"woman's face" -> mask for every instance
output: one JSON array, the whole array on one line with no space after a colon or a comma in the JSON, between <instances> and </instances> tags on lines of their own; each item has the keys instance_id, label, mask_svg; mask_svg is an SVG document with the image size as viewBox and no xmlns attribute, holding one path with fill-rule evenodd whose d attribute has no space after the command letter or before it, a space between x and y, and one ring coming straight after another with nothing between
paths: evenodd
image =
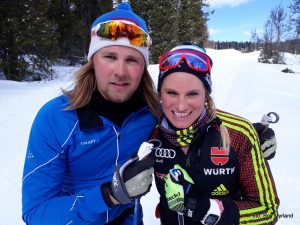
<instances>
[{"instance_id":1,"label":"woman's face","mask_svg":"<svg viewBox=\"0 0 300 225\"><path fill-rule=\"evenodd\" d=\"M161 90L160 95L162 103L162 108L164 113L168 119L176 128L183 129L188 127L194 123L199 117L205 106L205 89L204 85L200 79L195 76L195 75L183 72L176 72L167 76L163 81Z\"/></svg>"}]
</instances>

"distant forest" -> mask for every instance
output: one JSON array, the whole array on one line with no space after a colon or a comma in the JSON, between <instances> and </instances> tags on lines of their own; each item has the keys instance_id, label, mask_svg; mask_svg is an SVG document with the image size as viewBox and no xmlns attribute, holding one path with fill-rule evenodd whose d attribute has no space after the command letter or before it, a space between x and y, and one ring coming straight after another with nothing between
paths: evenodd
<instances>
[{"instance_id":1,"label":"distant forest","mask_svg":"<svg viewBox=\"0 0 300 225\"><path fill-rule=\"evenodd\" d=\"M215 50L228 49L233 49L238 50L242 52L251 52L261 50L263 47L263 43L258 43L249 41L245 42L239 42L233 41L225 42L216 41L218 42L212 41L207 41L205 45L208 48L217 49ZM280 46L279 51L282 52L287 52L293 54L300 54L300 39L295 39L293 40L287 40L283 42L280 42Z\"/></svg>"}]
</instances>

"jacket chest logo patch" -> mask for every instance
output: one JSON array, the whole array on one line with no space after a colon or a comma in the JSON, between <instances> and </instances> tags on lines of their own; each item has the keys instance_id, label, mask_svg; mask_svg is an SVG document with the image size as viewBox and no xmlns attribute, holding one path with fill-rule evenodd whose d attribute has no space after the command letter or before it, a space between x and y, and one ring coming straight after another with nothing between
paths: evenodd
<instances>
[{"instance_id":1,"label":"jacket chest logo patch","mask_svg":"<svg viewBox=\"0 0 300 225\"><path fill-rule=\"evenodd\" d=\"M229 160L229 149L222 147L221 148L217 147L211 147L211 161L212 161L214 165L220 166L224 166Z\"/></svg>"},{"instance_id":2,"label":"jacket chest logo patch","mask_svg":"<svg viewBox=\"0 0 300 225\"><path fill-rule=\"evenodd\" d=\"M234 173L235 171L235 167L230 167L232 168L204 168L204 174L207 176L215 175L216 176L224 175L227 176L225 175L230 175Z\"/></svg>"},{"instance_id":3,"label":"jacket chest logo patch","mask_svg":"<svg viewBox=\"0 0 300 225\"><path fill-rule=\"evenodd\" d=\"M175 150L171 149L157 148L155 150L155 156L158 158L166 158L171 159L175 158L176 154Z\"/></svg>"},{"instance_id":4,"label":"jacket chest logo patch","mask_svg":"<svg viewBox=\"0 0 300 225\"><path fill-rule=\"evenodd\" d=\"M166 176L166 174L160 173L159 172L155 172L155 176L159 179L164 181Z\"/></svg>"},{"instance_id":5,"label":"jacket chest logo patch","mask_svg":"<svg viewBox=\"0 0 300 225\"><path fill-rule=\"evenodd\" d=\"M100 141L97 139L94 139L90 140L82 141L81 140L80 145L90 145L98 143Z\"/></svg>"},{"instance_id":6,"label":"jacket chest logo patch","mask_svg":"<svg viewBox=\"0 0 300 225\"><path fill-rule=\"evenodd\" d=\"M223 196L228 194L229 192L225 186L223 185L225 184L220 184L219 186L212 191L211 195L219 196Z\"/></svg>"}]
</instances>

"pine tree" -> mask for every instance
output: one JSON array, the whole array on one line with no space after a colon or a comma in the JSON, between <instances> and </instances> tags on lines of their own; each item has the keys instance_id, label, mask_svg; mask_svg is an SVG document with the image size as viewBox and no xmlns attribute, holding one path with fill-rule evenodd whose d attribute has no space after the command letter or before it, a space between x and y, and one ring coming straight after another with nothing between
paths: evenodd
<instances>
[{"instance_id":1,"label":"pine tree","mask_svg":"<svg viewBox=\"0 0 300 225\"><path fill-rule=\"evenodd\" d=\"M57 31L59 35L58 45L59 53L59 58L61 58L68 61L70 65L74 65L76 63L85 61L89 46L90 40L90 34L91 26L94 20L99 16L103 14L112 10L112 2L105 0L92 0L88 1L82 0L52 0L50 9L49 14L51 20L54 20L58 27Z\"/></svg>"},{"instance_id":2,"label":"pine tree","mask_svg":"<svg viewBox=\"0 0 300 225\"><path fill-rule=\"evenodd\" d=\"M24 0L22 1L19 0L15 1L1 1L0 9L1 13L1 22L2 20L0 41L1 45L1 66L7 79L18 80L22 80L26 77L32 75L39 77L46 77L51 75L51 50L56 41L55 24L50 23L45 16L49 7L49 2Z\"/></svg>"},{"instance_id":3,"label":"pine tree","mask_svg":"<svg viewBox=\"0 0 300 225\"><path fill-rule=\"evenodd\" d=\"M204 13L203 9L209 5L203 0L196 1L186 0L146 0L148 1L131 0L134 11L144 19L145 19L150 29L150 33L153 40L153 46L151 50L151 63L157 63L160 55L164 52L169 50L175 46L184 42L190 42L203 45L207 41L208 35L206 22L207 20L208 14Z\"/></svg>"},{"instance_id":4,"label":"pine tree","mask_svg":"<svg viewBox=\"0 0 300 225\"><path fill-rule=\"evenodd\" d=\"M92 24L99 16L112 10L113 10L113 4L111 1L103 0L90 0L92 1L81 0L81 19L82 19L84 23L84 27L86 28L85 35L85 46L84 53L88 54L88 50L90 41L90 33Z\"/></svg>"},{"instance_id":5,"label":"pine tree","mask_svg":"<svg viewBox=\"0 0 300 225\"><path fill-rule=\"evenodd\" d=\"M58 57L68 60L72 66L75 62L77 57L82 56L82 49L84 49L84 33L88 31L84 26L82 21L79 16L76 15L79 5L78 1L60 0L52 0L50 8L48 13L51 20L55 21L57 25L57 32L59 36L58 41Z\"/></svg>"},{"instance_id":6,"label":"pine tree","mask_svg":"<svg viewBox=\"0 0 300 225\"><path fill-rule=\"evenodd\" d=\"M185 42L191 42L197 44L203 45L207 41L208 37L207 25L206 25L208 14L204 13L204 9L209 5L201 0L199 1L181 0L179 4L179 10L178 8L179 13L178 20L178 40L180 43Z\"/></svg>"},{"instance_id":7,"label":"pine tree","mask_svg":"<svg viewBox=\"0 0 300 225\"><path fill-rule=\"evenodd\" d=\"M264 63L271 63L275 64L284 63L283 59L284 55L280 52L280 40L283 34L283 29L284 25L283 24L285 16L284 7L283 9L280 5L271 10L270 15L266 23L265 24L265 29L262 48L260 54L258 61Z\"/></svg>"},{"instance_id":8,"label":"pine tree","mask_svg":"<svg viewBox=\"0 0 300 225\"><path fill-rule=\"evenodd\" d=\"M176 39L176 28L174 24L175 11L174 10L172 1L158 0L160 1L150 0L146 1L140 0L131 0L131 4L135 12L144 19L149 27L150 35L152 39L151 56L151 63L158 63L159 57L162 53L168 50L175 45Z\"/></svg>"},{"instance_id":9,"label":"pine tree","mask_svg":"<svg viewBox=\"0 0 300 225\"><path fill-rule=\"evenodd\" d=\"M22 11L22 9L15 6L20 6L20 1L12 1L6 0L0 2L0 17L1 23L0 42L1 50L0 54L1 58L0 59L1 67L7 79L11 79L18 80L19 74L25 74L26 70L27 63L23 60L19 60L19 55L20 37L22 32L20 28L18 16ZM24 27L21 28L24 29Z\"/></svg>"}]
</instances>

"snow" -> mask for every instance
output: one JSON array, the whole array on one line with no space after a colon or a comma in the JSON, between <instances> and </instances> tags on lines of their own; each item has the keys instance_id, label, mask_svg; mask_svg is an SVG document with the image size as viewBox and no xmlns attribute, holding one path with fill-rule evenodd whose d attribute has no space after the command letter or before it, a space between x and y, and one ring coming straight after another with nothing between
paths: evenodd
<instances>
[{"instance_id":1,"label":"snow","mask_svg":"<svg viewBox=\"0 0 300 225\"><path fill-rule=\"evenodd\" d=\"M261 64L257 62L259 52L243 53L233 50L216 50L208 49L208 53L212 58L214 62L212 73L213 89L213 97L218 108L244 117L254 122L260 121L262 115L271 111L277 112L280 116L280 121L270 126L275 129L278 146L276 157L269 162L277 187L278 194L281 201L279 209L280 218L278 224L286 224L293 225L300 224L300 178L300 164L298 158L299 151L297 146L300 135L298 128L300 121L300 56L285 54L286 65L279 65ZM69 67L55 67L58 77L53 81L30 82L19 82L0 80L0 149L1 153L0 162L0 225L19 225L23 224L21 217L21 188L22 172L29 132L33 120L39 108L47 101L60 94L60 88L70 86L72 79L72 75L77 68ZM150 193L141 199L144 210L144 219L145 225L159 225L159 220L155 218L154 211L159 198L154 184ZM149 71L156 83L158 73L158 65L149 65ZM293 74L280 72L287 67L297 73Z\"/></svg>"}]
</instances>

